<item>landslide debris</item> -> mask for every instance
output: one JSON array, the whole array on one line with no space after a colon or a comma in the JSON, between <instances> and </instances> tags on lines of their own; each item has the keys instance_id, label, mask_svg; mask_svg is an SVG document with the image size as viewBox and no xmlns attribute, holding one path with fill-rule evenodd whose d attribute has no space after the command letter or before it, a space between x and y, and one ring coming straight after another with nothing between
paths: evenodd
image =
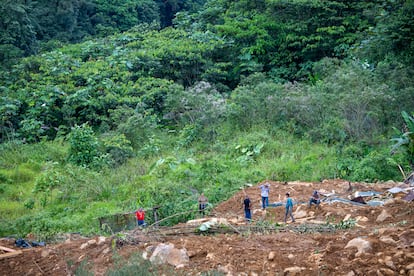
<instances>
[{"instance_id":1,"label":"landslide debris","mask_svg":"<svg viewBox=\"0 0 414 276\"><path fill-rule=\"evenodd\" d=\"M16 247L13 239L0 238L0 246L14 250L21 250L22 254L1 258L8 252L0 250L0 271L5 275L72 275L81 264L88 263L87 268L96 275L103 275L115 266L115 259L127 258L136 253L157 265L164 264L171 267L170 274L198 275L203 272L217 271L227 275L414 275L414 201L405 199L412 189L409 184L390 182L373 184L365 183L351 183L337 179L316 183L304 182L270 182L269 202L274 206L261 210L259 183L250 187L244 187L232 197L218 205L213 209L209 217L184 223L171 227L137 229L109 237L83 237L77 234L65 235L61 237L61 242L44 246L21 249ZM284 214L283 199L287 191L297 203L294 208L295 223L283 224ZM245 222L242 203L245 193L249 194L253 204L253 221L250 225ZM307 205L309 198L314 190L319 190L323 198L320 206L311 208ZM364 203L351 201L358 196L362 197Z\"/></svg>"}]
</instances>

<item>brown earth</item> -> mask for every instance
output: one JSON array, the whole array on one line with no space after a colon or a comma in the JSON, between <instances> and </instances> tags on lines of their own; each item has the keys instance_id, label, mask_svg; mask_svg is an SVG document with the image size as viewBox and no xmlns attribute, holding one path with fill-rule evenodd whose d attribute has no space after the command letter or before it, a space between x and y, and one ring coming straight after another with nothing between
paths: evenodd
<instances>
[{"instance_id":1,"label":"brown earth","mask_svg":"<svg viewBox=\"0 0 414 276\"><path fill-rule=\"evenodd\" d=\"M198 275L203 272L218 271L228 275L414 275L414 201L409 202L402 199L404 193L391 194L385 191L396 186L408 188L401 183L392 182L371 184L365 183L352 183L352 190L349 190L348 182L341 180L326 180L320 183L296 182L270 182L269 203L283 201L287 191L296 202L305 202L294 206L294 215L297 222L284 224L284 206L271 207L263 211L260 206L260 191L256 185L241 190L231 198L215 207L211 212L210 216L217 218L228 227L217 226L214 231L206 232L202 235L194 231L195 225L208 219L195 221L168 228L136 230L124 233L122 240L119 236L86 238L78 235L70 235L62 236L62 242L41 247L23 249L21 254L5 258L4 251L0 251L0 275L72 275L83 260L88 262L88 267L96 275L102 275L114 265L114 254L126 258L135 253L149 252L150 245L156 246L161 243L170 243L179 249L185 248L190 262L184 266L171 267L170 274ZM320 208L310 208L306 205L313 190L320 190L322 194L332 193L341 198L348 199L353 198L356 191L377 191L383 193L375 198L386 203L382 206L355 205L341 202L322 202ZM242 203L244 193L248 193L253 203L253 223L245 224ZM0 239L0 245L17 250L12 239Z\"/></svg>"}]
</instances>

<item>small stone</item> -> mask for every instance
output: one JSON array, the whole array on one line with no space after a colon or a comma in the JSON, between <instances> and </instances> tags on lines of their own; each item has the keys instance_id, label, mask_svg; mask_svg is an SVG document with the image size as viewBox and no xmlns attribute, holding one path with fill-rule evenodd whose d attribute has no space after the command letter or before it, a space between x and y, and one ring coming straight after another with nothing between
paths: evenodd
<instances>
[{"instance_id":1,"label":"small stone","mask_svg":"<svg viewBox=\"0 0 414 276\"><path fill-rule=\"evenodd\" d=\"M106 237L102 236L101 235L98 239L98 240L97 244L100 245L106 242Z\"/></svg>"},{"instance_id":2,"label":"small stone","mask_svg":"<svg viewBox=\"0 0 414 276\"><path fill-rule=\"evenodd\" d=\"M356 222L360 222L358 221L364 222L368 222L369 220L367 217L363 216L357 216L356 218Z\"/></svg>"},{"instance_id":3,"label":"small stone","mask_svg":"<svg viewBox=\"0 0 414 276\"><path fill-rule=\"evenodd\" d=\"M406 267L407 270L414 270L414 263L412 263L408 265Z\"/></svg>"},{"instance_id":4,"label":"small stone","mask_svg":"<svg viewBox=\"0 0 414 276\"><path fill-rule=\"evenodd\" d=\"M288 257L289 260L292 261L296 258L295 257L293 254L289 254Z\"/></svg>"},{"instance_id":5,"label":"small stone","mask_svg":"<svg viewBox=\"0 0 414 276\"><path fill-rule=\"evenodd\" d=\"M191 258L195 256L196 256L197 252L196 254L196 251L194 251L190 250L189 252L188 250L188 254L189 258Z\"/></svg>"},{"instance_id":6,"label":"small stone","mask_svg":"<svg viewBox=\"0 0 414 276\"><path fill-rule=\"evenodd\" d=\"M392 216L388 213L386 209L383 209L380 215L377 217L376 222L383 222L389 218L392 218Z\"/></svg>"},{"instance_id":7,"label":"small stone","mask_svg":"<svg viewBox=\"0 0 414 276\"><path fill-rule=\"evenodd\" d=\"M290 274L295 275L300 275L301 271L305 269L306 268L295 266L293 267L289 267L284 270L284 273L290 275Z\"/></svg>"},{"instance_id":8,"label":"small stone","mask_svg":"<svg viewBox=\"0 0 414 276\"><path fill-rule=\"evenodd\" d=\"M209 253L206 255L206 259L213 260L214 258L214 254L213 253Z\"/></svg>"},{"instance_id":9,"label":"small stone","mask_svg":"<svg viewBox=\"0 0 414 276\"><path fill-rule=\"evenodd\" d=\"M394 270L396 270L396 268L394 264L391 260L386 260L385 263L385 265Z\"/></svg>"},{"instance_id":10,"label":"small stone","mask_svg":"<svg viewBox=\"0 0 414 276\"><path fill-rule=\"evenodd\" d=\"M379 230L378 228L378 233L381 237L382 236L387 232L391 233L393 232L392 229L388 228L380 228Z\"/></svg>"},{"instance_id":11,"label":"small stone","mask_svg":"<svg viewBox=\"0 0 414 276\"><path fill-rule=\"evenodd\" d=\"M398 251L394 254L394 258L398 258L402 256L404 256L404 251L400 251L402 250Z\"/></svg>"},{"instance_id":12,"label":"small stone","mask_svg":"<svg viewBox=\"0 0 414 276\"><path fill-rule=\"evenodd\" d=\"M149 259L148 254L149 253L145 251L142 253L142 257L144 260L148 260Z\"/></svg>"},{"instance_id":13,"label":"small stone","mask_svg":"<svg viewBox=\"0 0 414 276\"><path fill-rule=\"evenodd\" d=\"M383 275L387 276L391 276L395 275L394 271L390 269L386 268L381 268L380 271Z\"/></svg>"},{"instance_id":14,"label":"small stone","mask_svg":"<svg viewBox=\"0 0 414 276\"><path fill-rule=\"evenodd\" d=\"M48 249L44 250L42 250L41 253L41 257L45 258L45 257L49 256L50 252L50 250Z\"/></svg>"},{"instance_id":15,"label":"small stone","mask_svg":"<svg viewBox=\"0 0 414 276\"><path fill-rule=\"evenodd\" d=\"M91 245L96 244L98 242L94 239L90 240L87 242L90 246Z\"/></svg>"},{"instance_id":16,"label":"small stone","mask_svg":"<svg viewBox=\"0 0 414 276\"><path fill-rule=\"evenodd\" d=\"M384 243L387 244L392 245L396 245L396 241L394 241L391 237L387 236L381 236L379 240Z\"/></svg>"},{"instance_id":17,"label":"small stone","mask_svg":"<svg viewBox=\"0 0 414 276\"><path fill-rule=\"evenodd\" d=\"M268 260L271 261L273 261L276 255L277 254L273 251L271 251L268 256Z\"/></svg>"}]
</instances>

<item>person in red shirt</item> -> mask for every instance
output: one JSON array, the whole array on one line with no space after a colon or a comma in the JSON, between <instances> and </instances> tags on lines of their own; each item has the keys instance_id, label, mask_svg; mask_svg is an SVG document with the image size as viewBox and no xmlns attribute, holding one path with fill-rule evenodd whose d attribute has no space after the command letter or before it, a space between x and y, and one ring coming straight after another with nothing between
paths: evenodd
<instances>
[{"instance_id":1,"label":"person in red shirt","mask_svg":"<svg viewBox=\"0 0 414 276\"><path fill-rule=\"evenodd\" d=\"M139 208L135 213L137 221L137 225L140 226L145 226L145 211L141 208Z\"/></svg>"}]
</instances>

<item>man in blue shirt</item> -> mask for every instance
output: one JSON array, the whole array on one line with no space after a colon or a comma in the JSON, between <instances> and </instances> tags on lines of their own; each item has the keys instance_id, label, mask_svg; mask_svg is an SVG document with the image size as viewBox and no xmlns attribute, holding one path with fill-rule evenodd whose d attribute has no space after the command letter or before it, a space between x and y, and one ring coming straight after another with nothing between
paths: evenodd
<instances>
[{"instance_id":1,"label":"man in blue shirt","mask_svg":"<svg viewBox=\"0 0 414 276\"><path fill-rule=\"evenodd\" d=\"M288 193L286 193L286 198L287 198L285 207L286 209L284 221L286 224L287 218L290 215L292 222L295 222L293 215L293 201L290 197L290 194Z\"/></svg>"}]
</instances>

